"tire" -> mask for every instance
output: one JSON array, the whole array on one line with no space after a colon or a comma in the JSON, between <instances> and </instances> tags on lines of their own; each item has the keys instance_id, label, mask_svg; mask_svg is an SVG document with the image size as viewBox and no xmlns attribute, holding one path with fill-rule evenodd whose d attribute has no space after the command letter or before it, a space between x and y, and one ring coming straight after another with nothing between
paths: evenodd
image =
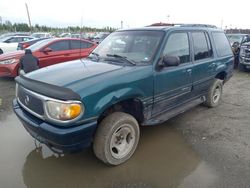
<instances>
[{"instance_id":1,"label":"tire","mask_svg":"<svg viewBox=\"0 0 250 188\"><path fill-rule=\"evenodd\" d=\"M241 71L245 72L247 70L245 65L244 65L240 63L239 62L238 67L239 71Z\"/></svg>"},{"instance_id":2,"label":"tire","mask_svg":"<svg viewBox=\"0 0 250 188\"><path fill-rule=\"evenodd\" d=\"M214 107L218 106L219 103L222 95L223 89L223 81L218 79L215 79L213 83L210 87L208 92L206 102L205 100L204 105L211 108Z\"/></svg>"},{"instance_id":3,"label":"tire","mask_svg":"<svg viewBox=\"0 0 250 188\"><path fill-rule=\"evenodd\" d=\"M0 55L3 54L3 50L1 48L0 51Z\"/></svg>"},{"instance_id":4,"label":"tire","mask_svg":"<svg viewBox=\"0 0 250 188\"><path fill-rule=\"evenodd\" d=\"M109 165L118 165L123 163L129 159L132 156L136 149L139 141L140 133L139 125L134 117L128 114L121 112L114 112L102 120L99 126L95 135L93 147L96 157L103 161L105 163Z\"/></svg>"}]
</instances>

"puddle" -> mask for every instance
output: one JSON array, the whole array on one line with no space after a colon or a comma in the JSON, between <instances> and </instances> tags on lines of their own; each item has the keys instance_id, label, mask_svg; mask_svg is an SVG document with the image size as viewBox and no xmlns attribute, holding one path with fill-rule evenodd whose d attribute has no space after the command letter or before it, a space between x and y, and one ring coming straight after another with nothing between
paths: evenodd
<instances>
[{"instance_id":1,"label":"puddle","mask_svg":"<svg viewBox=\"0 0 250 188\"><path fill-rule=\"evenodd\" d=\"M91 149L75 154L68 154L62 157L55 156L46 146L42 146L42 151L36 152L33 140L24 129L13 113L6 118L0 127L0 145L1 153L0 162L1 166L0 171L0 187L37 187L35 188L43 187L110 187L124 188L131 187L144 187L148 188L159 187L177 187L183 180L187 176L196 169L200 162L199 158L185 142L181 135L171 128L167 126L147 127L142 129L141 139L137 150L131 160L121 166L115 167L108 167L96 159Z\"/></svg>"},{"instance_id":2,"label":"puddle","mask_svg":"<svg viewBox=\"0 0 250 188\"><path fill-rule=\"evenodd\" d=\"M24 188L65 187L89 187L93 188L97 187L108 188L145 188L188 187L194 187L194 183L200 185L205 182L206 178L209 177L208 181L214 182L214 175L208 176L208 174L213 174L213 171L205 164L201 160L186 142L181 134L177 132L171 122L168 122L166 126L162 125L153 127L143 127L141 131L141 136L139 145L133 157L125 164L115 167L109 167L96 159L91 149L75 154L69 154L59 157L53 154L46 146L42 145L42 150L38 152L35 148L34 141L30 135L25 130L13 112L10 110L4 112L4 118L0 119L0 149L1 153L0 158L0 187L9 188ZM11 108L11 102L7 109Z\"/></svg>"},{"instance_id":3,"label":"puddle","mask_svg":"<svg viewBox=\"0 0 250 188\"><path fill-rule=\"evenodd\" d=\"M214 169L213 169L207 164L204 161L199 164L199 165L191 174L186 177L185 178L179 187L180 188L187 188L187 187L197 188L202 186L203 187L213 187L214 181L215 183L218 179L218 176Z\"/></svg>"}]
</instances>

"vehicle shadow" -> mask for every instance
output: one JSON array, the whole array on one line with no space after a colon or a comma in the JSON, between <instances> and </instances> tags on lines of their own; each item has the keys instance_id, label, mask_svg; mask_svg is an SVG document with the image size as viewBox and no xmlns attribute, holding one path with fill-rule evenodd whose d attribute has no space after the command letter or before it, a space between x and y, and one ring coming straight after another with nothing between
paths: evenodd
<instances>
[{"instance_id":1,"label":"vehicle shadow","mask_svg":"<svg viewBox=\"0 0 250 188\"><path fill-rule=\"evenodd\" d=\"M26 158L22 171L23 176L23 180L26 186L30 188L49 187L80 187L125 188L129 187L142 188L167 187L175 187L179 185L187 175L194 171L200 162L199 158L187 144L181 135L172 128L168 126L161 125L154 127L143 127L141 133L141 139L137 150L133 156L129 161L122 165L114 167L107 166L100 161L96 159L91 149L75 154L68 154L62 157L57 157L54 155L47 157L43 157L42 152L38 152L35 150L31 151Z\"/></svg>"}]
</instances>

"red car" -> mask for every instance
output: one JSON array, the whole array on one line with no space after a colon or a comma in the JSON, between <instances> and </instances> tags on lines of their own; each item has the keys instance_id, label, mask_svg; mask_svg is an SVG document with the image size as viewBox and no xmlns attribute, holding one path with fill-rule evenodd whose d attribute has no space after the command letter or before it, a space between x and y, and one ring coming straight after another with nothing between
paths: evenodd
<instances>
[{"instance_id":1,"label":"red car","mask_svg":"<svg viewBox=\"0 0 250 188\"><path fill-rule=\"evenodd\" d=\"M33 53L39 60L39 64L40 68L59 63L82 58L87 57L97 45L90 41L82 39L60 38L52 38L40 41L29 47ZM14 52L8 53L0 55L0 77L6 76L7 77L17 77L19 70L19 59L24 55L24 51L16 51Z\"/></svg>"}]
</instances>

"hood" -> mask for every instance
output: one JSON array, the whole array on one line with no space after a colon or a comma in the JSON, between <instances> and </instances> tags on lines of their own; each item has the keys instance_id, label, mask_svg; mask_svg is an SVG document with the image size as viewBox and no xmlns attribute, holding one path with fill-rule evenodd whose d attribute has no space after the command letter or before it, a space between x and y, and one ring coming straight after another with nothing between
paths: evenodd
<instances>
[{"instance_id":1,"label":"hood","mask_svg":"<svg viewBox=\"0 0 250 188\"><path fill-rule=\"evenodd\" d=\"M242 46L249 46L250 44L250 42L246 42L242 43Z\"/></svg>"},{"instance_id":2,"label":"hood","mask_svg":"<svg viewBox=\"0 0 250 188\"><path fill-rule=\"evenodd\" d=\"M70 88L72 89L72 86L84 80L91 79L92 83L96 78L101 76L101 77L107 74L123 68L123 66L116 65L99 62L95 62L88 60L73 60L75 61L71 61L51 66L46 67L30 73L25 75L27 77L36 80L54 85ZM94 79L92 78L95 77Z\"/></svg>"},{"instance_id":3,"label":"hood","mask_svg":"<svg viewBox=\"0 0 250 188\"><path fill-rule=\"evenodd\" d=\"M20 50L17 51L5 53L0 55L0 61L10 59L18 59L22 56L24 55L24 51Z\"/></svg>"}]
</instances>

